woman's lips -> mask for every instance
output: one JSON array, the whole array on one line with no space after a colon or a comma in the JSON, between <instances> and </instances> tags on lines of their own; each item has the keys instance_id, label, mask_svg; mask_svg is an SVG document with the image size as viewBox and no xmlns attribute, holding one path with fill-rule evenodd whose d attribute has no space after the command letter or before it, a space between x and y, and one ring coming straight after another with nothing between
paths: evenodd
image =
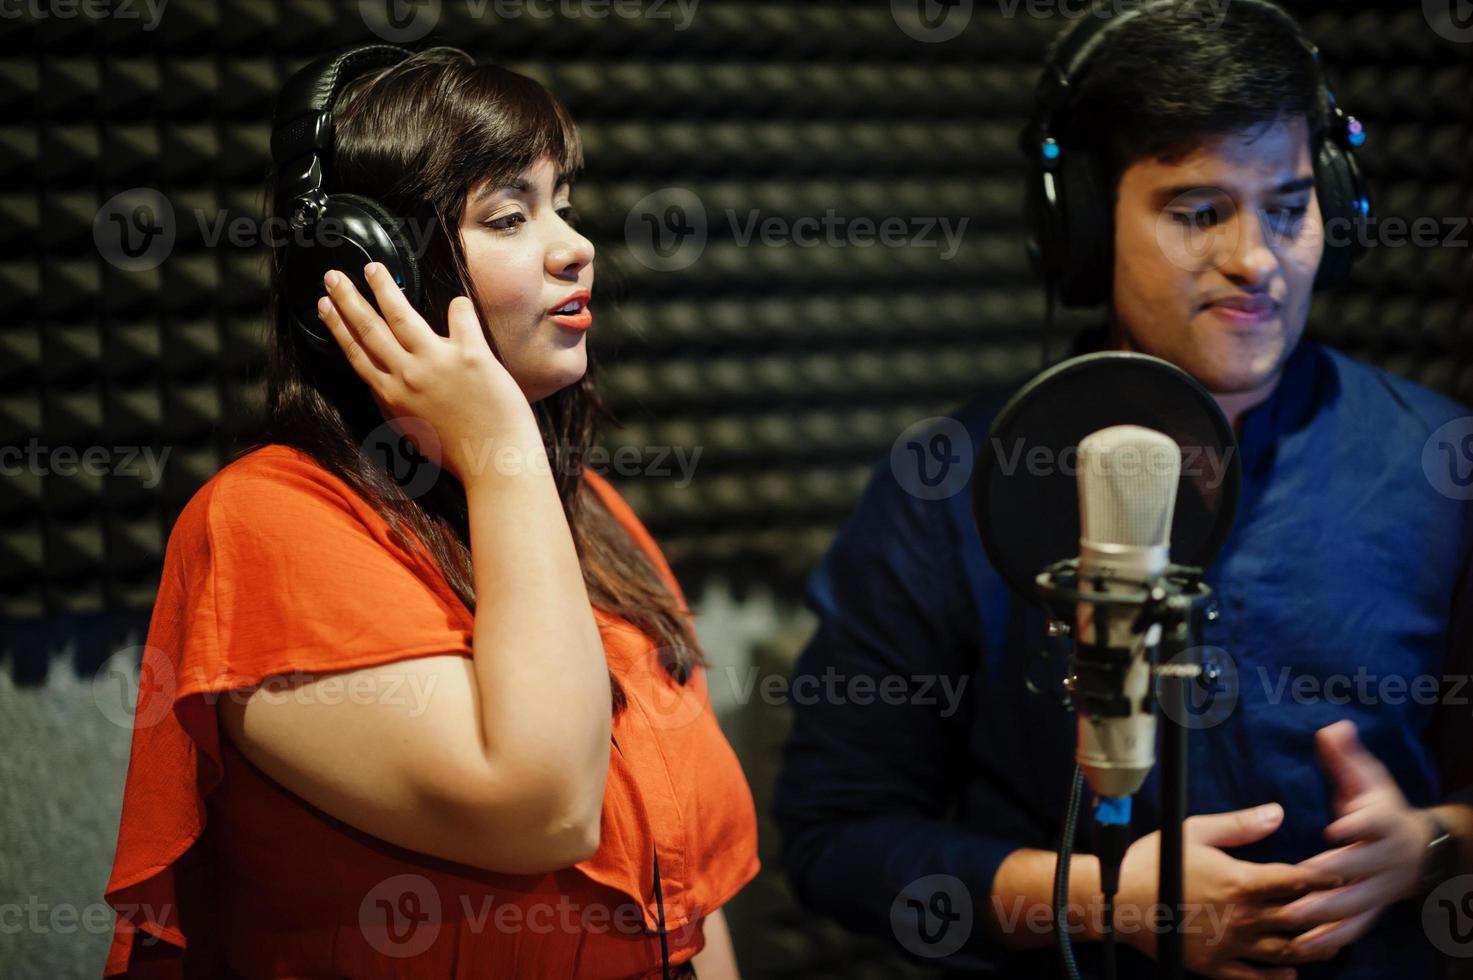
<instances>
[{"instance_id":1,"label":"woman's lips","mask_svg":"<svg viewBox=\"0 0 1473 980\"><path fill-rule=\"evenodd\" d=\"M582 331L589 329L592 325L593 319L590 309L586 304L577 314L564 314L551 316L552 320L567 329Z\"/></svg>"},{"instance_id":2,"label":"woman's lips","mask_svg":"<svg viewBox=\"0 0 1473 980\"><path fill-rule=\"evenodd\" d=\"M578 331L587 330L592 324L592 317L589 307L592 292L587 289L580 289L564 299L558 304L550 308L547 315L561 326ZM557 311L574 304L578 307L575 312L559 313Z\"/></svg>"}]
</instances>

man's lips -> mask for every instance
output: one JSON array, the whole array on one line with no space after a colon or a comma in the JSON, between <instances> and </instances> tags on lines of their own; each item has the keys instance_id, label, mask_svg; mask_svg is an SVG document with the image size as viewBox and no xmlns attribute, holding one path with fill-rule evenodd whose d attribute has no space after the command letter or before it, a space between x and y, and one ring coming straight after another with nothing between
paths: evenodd
<instances>
[{"instance_id":1,"label":"man's lips","mask_svg":"<svg viewBox=\"0 0 1473 980\"><path fill-rule=\"evenodd\" d=\"M1238 294L1222 297L1209 301L1203 305L1202 309L1230 322L1244 324L1255 324L1273 319L1279 314L1280 302L1268 296L1251 296Z\"/></svg>"}]
</instances>

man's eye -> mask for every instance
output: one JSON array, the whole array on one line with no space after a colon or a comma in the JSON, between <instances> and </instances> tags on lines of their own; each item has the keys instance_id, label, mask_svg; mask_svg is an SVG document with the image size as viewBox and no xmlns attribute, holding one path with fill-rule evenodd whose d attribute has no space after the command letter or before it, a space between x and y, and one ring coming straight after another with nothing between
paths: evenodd
<instances>
[{"instance_id":1,"label":"man's eye","mask_svg":"<svg viewBox=\"0 0 1473 980\"><path fill-rule=\"evenodd\" d=\"M1287 232L1298 226L1306 216L1308 210L1307 206L1279 208L1268 212L1269 221L1275 229L1281 232Z\"/></svg>"},{"instance_id":2,"label":"man's eye","mask_svg":"<svg viewBox=\"0 0 1473 980\"><path fill-rule=\"evenodd\" d=\"M576 227L579 221L579 214L573 206L568 205L556 210L560 217L569 225Z\"/></svg>"},{"instance_id":3,"label":"man's eye","mask_svg":"<svg viewBox=\"0 0 1473 980\"><path fill-rule=\"evenodd\" d=\"M1205 229L1216 225L1222 219L1219 211L1213 207L1205 207L1188 211L1175 211L1171 212L1174 221L1182 225L1197 230Z\"/></svg>"},{"instance_id":4,"label":"man's eye","mask_svg":"<svg viewBox=\"0 0 1473 980\"><path fill-rule=\"evenodd\" d=\"M513 212L503 216L483 222L484 226L500 231L511 231L515 224L525 220L524 216L519 212Z\"/></svg>"}]
</instances>

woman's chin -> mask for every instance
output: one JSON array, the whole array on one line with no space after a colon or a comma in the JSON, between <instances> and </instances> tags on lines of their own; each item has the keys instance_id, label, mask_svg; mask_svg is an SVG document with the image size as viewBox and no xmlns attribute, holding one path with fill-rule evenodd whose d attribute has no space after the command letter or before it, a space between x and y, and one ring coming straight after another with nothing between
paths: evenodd
<instances>
[{"instance_id":1,"label":"woman's chin","mask_svg":"<svg viewBox=\"0 0 1473 980\"><path fill-rule=\"evenodd\" d=\"M585 347L580 346L561 352L546 365L532 384L523 384L523 388L530 391L529 401L535 402L552 395L579 382L587 372L587 359Z\"/></svg>"}]
</instances>

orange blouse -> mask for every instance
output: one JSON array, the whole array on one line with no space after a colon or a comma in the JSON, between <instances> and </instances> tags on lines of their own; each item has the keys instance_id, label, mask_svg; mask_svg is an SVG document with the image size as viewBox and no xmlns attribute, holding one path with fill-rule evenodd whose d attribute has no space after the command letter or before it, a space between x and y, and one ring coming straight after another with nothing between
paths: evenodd
<instances>
[{"instance_id":1,"label":"orange blouse","mask_svg":"<svg viewBox=\"0 0 1473 980\"><path fill-rule=\"evenodd\" d=\"M289 671L337 671L450 651L472 656L473 617L430 561L399 546L386 523L351 488L294 447L273 443L224 466L186 505L170 535L143 663L116 856L104 897L118 914L104 976L383 977L643 977L660 973L660 906L671 964L685 963L703 947L702 919L730 898L758 872L755 811L748 785L710 707L704 671L678 686L657 663L653 641L627 621L594 609L610 668L625 688L629 706L615 718L599 848L588 860L547 875L505 875L414 852L361 832L310 804L265 775L222 737L215 708L222 693ZM598 474L586 473L587 482L651 558L684 608L684 596L652 538L621 497ZM653 887L657 857L662 901Z\"/></svg>"}]
</instances>

